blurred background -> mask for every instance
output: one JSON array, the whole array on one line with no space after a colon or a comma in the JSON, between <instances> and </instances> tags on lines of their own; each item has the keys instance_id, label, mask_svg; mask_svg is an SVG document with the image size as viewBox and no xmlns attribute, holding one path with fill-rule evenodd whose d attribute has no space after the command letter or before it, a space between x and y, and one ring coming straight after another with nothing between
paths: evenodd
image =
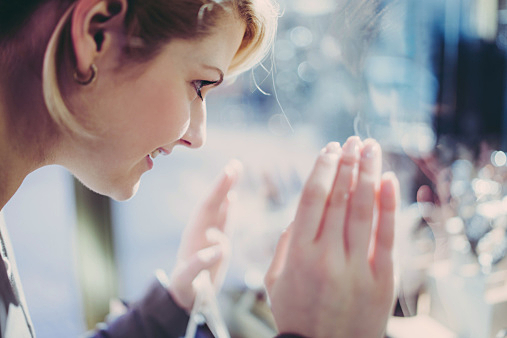
<instances>
[{"instance_id":1,"label":"blurred background","mask_svg":"<svg viewBox=\"0 0 507 338\"><path fill-rule=\"evenodd\" d=\"M237 189L229 223L235 228L233 243L234 256L219 301L233 337L270 337L274 332L261 281L281 231L292 219L300 190L320 148L331 140L344 141L352 135L377 138L384 150L384 171L395 171L402 184L402 211L397 225L396 251L398 302L388 327L389 337L507 337L507 231L507 154L506 86L507 10L506 0L280 0L282 15L273 53L262 65L213 92L208 98L208 141L205 147L196 151L180 148L167 158L156 158L154 169L142 178L140 190L131 201L118 203L91 193L60 167L46 167L30 175L4 210L31 315L39 337L76 337L103 320L110 309L110 299L133 301L140 297L159 268L170 272L174 264L180 236L198 201L205 195L230 158L242 160L245 170Z\"/></svg>"}]
</instances>

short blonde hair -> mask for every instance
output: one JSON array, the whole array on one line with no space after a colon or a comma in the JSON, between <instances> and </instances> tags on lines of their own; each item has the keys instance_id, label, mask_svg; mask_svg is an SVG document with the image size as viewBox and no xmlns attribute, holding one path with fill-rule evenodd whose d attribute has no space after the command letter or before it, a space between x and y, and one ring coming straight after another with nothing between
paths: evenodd
<instances>
[{"instance_id":1,"label":"short blonde hair","mask_svg":"<svg viewBox=\"0 0 507 338\"><path fill-rule=\"evenodd\" d=\"M125 51L127 57L138 62L144 62L156 56L163 46L173 38L196 39L204 37L211 32L217 21L221 18L224 11L231 11L242 19L246 25L246 30L241 45L230 66L227 76L235 76L253 67L260 62L269 54L277 28L278 14L278 7L270 0L129 0L129 6L126 17L126 24L128 39L127 47ZM46 49L43 66L43 89L44 97L48 110L54 121L66 131L74 132L92 137L93 133L70 112L65 103L59 88L57 71L58 55L61 51L63 30L68 26L75 1L61 18L54 30Z\"/></svg>"},{"instance_id":2,"label":"short blonde hair","mask_svg":"<svg viewBox=\"0 0 507 338\"><path fill-rule=\"evenodd\" d=\"M252 68L261 62L268 55L274 40L277 28L278 8L274 6L270 0L248 0L244 1L238 1L243 5L238 8L238 12L241 18L247 23L246 30L242 43L237 53L234 58L228 71L229 75L236 75Z\"/></svg>"}]
</instances>

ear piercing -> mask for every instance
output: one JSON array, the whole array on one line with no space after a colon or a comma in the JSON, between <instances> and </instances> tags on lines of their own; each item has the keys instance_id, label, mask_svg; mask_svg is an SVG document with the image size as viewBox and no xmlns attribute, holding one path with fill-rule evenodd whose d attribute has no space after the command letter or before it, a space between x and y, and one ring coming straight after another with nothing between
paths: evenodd
<instances>
[{"instance_id":1,"label":"ear piercing","mask_svg":"<svg viewBox=\"0 0 507 338\"><path fill-rule=\"evenodd\" d=\"M96 64L91 64L90 68L91 70L91 74L88 80L81 80L77 71L77 69L74 73L74 78L75 82L79 84L84 86L88 85L92 83L96 80L98 68L94 65Z\"/></svg>"}]
</instances>

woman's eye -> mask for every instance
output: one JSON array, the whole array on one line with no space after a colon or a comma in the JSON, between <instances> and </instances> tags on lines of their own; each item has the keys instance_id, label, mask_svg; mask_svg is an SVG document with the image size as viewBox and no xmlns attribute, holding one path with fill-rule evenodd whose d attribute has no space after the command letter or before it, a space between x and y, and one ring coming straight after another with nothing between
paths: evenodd
<instances>
[{"instance_id":1,"label":"woman's eye","mask_svg":"<svg viewBox=\"0 0 507 338\"><path fill-rule=\"evenodd\" d=\"M204 100L201 91L203 87L215 84L219 81L212 81L200 80L196 80L192 82L192 83L198 96L202 101Z\"/></svg>"}]
</instances>

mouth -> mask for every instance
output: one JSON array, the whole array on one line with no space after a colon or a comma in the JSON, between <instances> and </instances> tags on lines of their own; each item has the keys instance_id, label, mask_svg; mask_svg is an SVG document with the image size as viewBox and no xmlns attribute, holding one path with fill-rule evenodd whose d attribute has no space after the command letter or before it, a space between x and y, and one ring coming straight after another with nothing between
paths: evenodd
<instances>
[{"instance_id":1,"label":"mouth","mask_svg":"<svg viewBox=\"0 0 507 338\"><path fill-rule=\"evenodd\" d=\"M170 151L166 149L162 148L157 148L156 150L149 154L149 157L150 155L151 159L155 159L158 155L161 155L166 156L170 154Z\"/></svg>"}]
</instances>

